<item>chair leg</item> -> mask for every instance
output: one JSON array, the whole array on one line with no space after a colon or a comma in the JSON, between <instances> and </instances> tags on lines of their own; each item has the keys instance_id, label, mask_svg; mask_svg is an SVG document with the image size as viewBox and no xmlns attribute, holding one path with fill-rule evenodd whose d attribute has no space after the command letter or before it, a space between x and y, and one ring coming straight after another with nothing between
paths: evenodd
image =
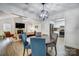
<instances>
[{"instance_id":1,"label":"chair leg","mask_svg":"<svg viewBox=\"0 0 79 59\"><path fill-rule=\"evenodd\" d=\"M55 45L55 57L57 54L57 49Z\"/></svg>"},{"instance_id":2,"label":"chair leg","mask_svg":"<svg viewBox=\"0 0 79 59\"><path fill-rule=\"evenodd\" d=\"M53 47L51 45L51 50L53 50Z\"/></svg>"},{"instance_id":3,"label":"chair leg","mask_svg":"<svg viewBox=\"0 0 79 59\"><path fill-rule=\"evenodd\" d=\"M46 47L46 52L48 52L48 47Z\"/></svg>"},{"instance_id":4,"label":"chair leg","mask_svg":"<svg viewBox=\"0 0 79 59\"><path fill-rule=\"evenodd\" d=\"M27 51L27 56L28 54L28 49L26 49Z\"/></svg>"},{"instance_id":5,"label":"chair leg","mask_svg":"<svg viewBox=\"0 0 79 59\"><path fill-rule=\"evenodd\" d=\"M51 45L51 52L53 52L53 47Z\"/></svg>"},{"instance_id":6,"label":"chair leg","mask_svg":"<svg viewBox=\"0 0 79 59\"><path fill-rule=\"evenodd\" d=\"M24 47L23 56L25 55L25 49Z\"/></svg>"}]
</instances>

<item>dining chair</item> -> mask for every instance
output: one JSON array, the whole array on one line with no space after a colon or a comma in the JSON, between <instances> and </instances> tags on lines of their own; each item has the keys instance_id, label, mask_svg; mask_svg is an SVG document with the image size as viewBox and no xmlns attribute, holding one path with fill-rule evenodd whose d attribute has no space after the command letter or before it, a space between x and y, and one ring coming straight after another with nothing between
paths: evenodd
<instances>
[{"instance_id":1,"label":"dining chair","mask_svg":"<svg viewBox=\"0 0 79 59\"><path fill-rule=\"evenodd\" d=\"M53 33L51 39L50 37L51 43L47 43L46 46L47 48L46 48L48 52L48 46L49 48L50 46L52 51L54 46L55 50L55 57L57 54L57 48L56 47L58 35L57 33Z\"/></svg>"},{"instance_id":2,"label":"dining chair","mask_svg":"<svg viewBox=\"0 0 79 59\"><path fill-rule=\"evenodd\" d=\"M28 53L28 49L32 49L30 47L30 45L27 41L27 37L26 33L22 32L24 33L21 33L22 38L21 36L24 48L23 53L23 57L25 54L25 49L27 49L27 55Z\"/></svg>"},{"instance_id":3,"label":"dining chair","mask_svg":"<svg viewBox=\"0 0 79 59\"><path fill-rule=\"evenodd\" d=\"M46 56L46 49L45 40L46 39L37 37L35 38L31 38L31 45L30 45L32 52L32 56Z\"/></svg>"}]
</instances>

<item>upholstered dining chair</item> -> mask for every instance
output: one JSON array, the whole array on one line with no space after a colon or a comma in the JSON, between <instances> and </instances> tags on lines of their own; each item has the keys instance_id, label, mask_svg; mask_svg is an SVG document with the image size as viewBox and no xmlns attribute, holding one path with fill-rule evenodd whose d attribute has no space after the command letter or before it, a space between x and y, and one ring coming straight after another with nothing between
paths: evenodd
<instances>
[{"instance_id":1,"label":"upholstered dining chair","mask_svg":"<svg viewBox=\"0 0 79 59\"><path fill-rule=\"evenodd\" d=\"M32 49L30 47L30 45L27 41L27 37L26 33L22 32L21 35L23 37L21 37L23 44L24 47L23 56L25 55L25 49L27 49L27 55L28 53L28 49Z\"/></svg>"},{"instance_id":2,"label":"upholstered dining chair","mask_svg":"<svg viewBox=\"0 0 79 59\"><path fill-rule=\"evenodd\" d=\"M31 38L31 45L30 45L32 52L32 56L46 56L46 48L45 39L40 37L35 37L37 38Z\"/></svg>"},{"instance_id":3,"label":"upholstered dining chair","mask_svg":"<svg viewBox=\"0 0 79 59\"><path fill-rule=\"evenodd\" d=\"M48 47L52 47L51 48L52 51L54 46L55 50L55 57L57 54L57 48L56 47L58 35L57 33L53 33L51 39L50 37L51 43L47 43L46 45L47 49L48 52Z\"/></svg>"}]
</instances>

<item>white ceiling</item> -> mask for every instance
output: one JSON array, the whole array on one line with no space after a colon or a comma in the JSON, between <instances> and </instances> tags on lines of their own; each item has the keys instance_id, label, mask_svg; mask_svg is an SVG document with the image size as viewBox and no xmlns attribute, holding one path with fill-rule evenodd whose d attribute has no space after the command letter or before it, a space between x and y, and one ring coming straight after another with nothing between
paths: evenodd
<instances>
[{"instance_id":1,"label":"white ceiling","mask_svg":"<svg viewBox=\"0 0 79 59\"><path fill-rule=\"evenodd\" d=\"M24 17L33 19L38 20L39 18L39 16L43 6L42 5L41 3L29 3L31 4L27 3L0 3L0 17L4 16L8 14L12 15L11 14L18 16L19 15L20 16L24 16ZM66 11L70 9L78 8L79 6L79 4L77 3L49 3L47 4L46 2L45 7L46 11L47 10L49 14L49 18L47 19L52 19L55 17L53 16L57 17L58 16L54 16L59 13L61 13L62 16L64 14L62 12Z\"/></svg>"}]
</instances>

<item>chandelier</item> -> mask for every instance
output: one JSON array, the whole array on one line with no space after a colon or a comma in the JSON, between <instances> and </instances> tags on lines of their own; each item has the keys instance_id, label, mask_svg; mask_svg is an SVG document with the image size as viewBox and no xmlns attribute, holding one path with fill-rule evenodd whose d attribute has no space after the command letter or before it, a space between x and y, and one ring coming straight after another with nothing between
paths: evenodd
<instances>
[{"instance_id":1,"label":"chandelier","mask_svg":"<svg viewBox=\"0 0 79 59\"><path fill-rule=\"evenodd\" d=\"M40 17L43 21L47 19L48 17L48 12L49 11L45 10L44 5L45 7L45 3L42 3L43 7L43 9L41 11Z\"/></svg>"}]
</instances>

